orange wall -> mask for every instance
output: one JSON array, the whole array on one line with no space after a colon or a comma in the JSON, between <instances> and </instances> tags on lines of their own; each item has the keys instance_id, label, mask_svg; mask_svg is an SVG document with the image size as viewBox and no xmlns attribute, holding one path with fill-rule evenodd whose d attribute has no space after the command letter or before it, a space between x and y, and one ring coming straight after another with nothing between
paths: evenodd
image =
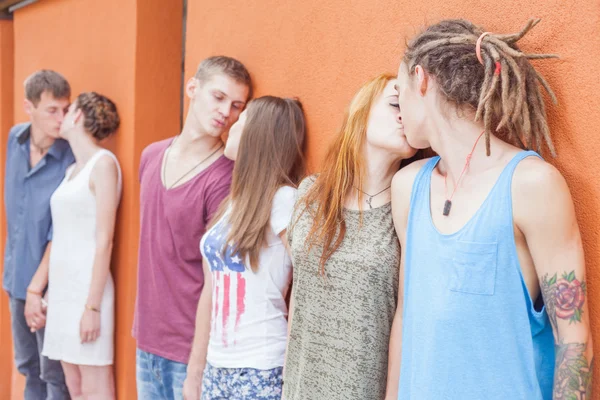
<instances>
[{"instance_id":1,"label":"orange wall","mask_svg":"<svg viewBox=\"0 0 600 400\"><path fill-rule=\"evenodd\" d=\"M13 25L12 21L0 20L0 143L7 143L9 129L13 124L13 81L14 77L13 64L13 52L14 48L13 43ZM0 394L10 394L11 382L12 363L6 361L12 359L12 348L11 331L5 327L10 327L10 316L8 302L8 297L4 291L1 291L0 296L0 345ZM0 249L2 248L5 240L5 222L4 207L1 207L0 214ZM5 151L0 151L0 177L4 177L5 155ZM0 180L2 189L3 189L3 179ZM3 260L3 254L0 252L0 256ZM0 261L0 271L2 271L1 263Z\"/></svg>"},{"instance_id":2,"label":"orange wall","mask_svg":"<svg viewBox=\"0 0 600 400\"><path fill-rule=\"evenodd\" d=\"M539 62L540 68L555 89L561 104L550 108L551 122L559 154L554 162L567 177L575 200L586 251L594 334L600 339L600 271L592 267L600 262L600 182L595 171L600 163L594 156L600 152L600 141L595 134L600 118L596 112L600 87L595 71L600 70L600 4L596 1L554 0L533 0L508 7L506 2L465 0L412 2L405 0L375 0L349 3L343 0L290 2L262 0L249 3L189 0L187 24L186 79L192 76L199 61L208 55L225 54L239 58L249 67L257 85L257 95L270 94L301 97L309 120L309 156L312 168L316 170L341 120L344 109L361 82L383 71L396 71L404 40L426 22L448 17L468 18L492 31L505 32L518 30L530 15L544 20L523 43L526 49L557 52L564 58L558 62ZM113 271L117 287L116 367L119 399L135 399L135 345L130 335L136 280L137 241L139 221L137 170L141 150L151 142L179 132L181 33L181 0L144 0L49 0L36 3L17 11L14 22L14 80L11 68L11 23L0 21L0 137L3 144L12 118L10 84L14 89L14 121L24 121L22 83L27 75L39 68L53 68L63 73L71 82L74 92L96 90L110 96L118 105L123 122L119 133L109 145L120 158L124 175L124 195L120 211ZM8 398L6 380L10 369L6 346L0 348L0 398ZM5 295L0 295L0 343L5 344L10 335ZM600 377L596 375L596 397L600 398ZM17 394L21 388L18 384L12 391Z\"/></svg>"},{"instance_id":3,"label":"orange wall","mask_svg":"<svg viewBox=\"0 0 600 400\"><path fill-rule=\"evenodd\" d=\"M572 191L584 240L589 284L592 326L596 339L596 353L600 355L600 268L596 268L600 263L600 181L598 177L600 146L598 105L600 98L600 2L576 0L540 0L520 1L474 0L422 1L392 0L348 1L344 0L285 2L274 0L263 0L247 3L206 0L189 2L186 56L186 77L192 76L199 59L221 53L237 57L248 66L257 84L257 96L268 94L299 97L304 103L309 122L309 158L313 168L317 169L326 149L340 124L344 110L353 94L362 82L383 71L396 72L406 38L418 31L424 24L446 18L467 18L493 32L514 32L520 30L529 17L540 17L543 21L521 43L525 49L558 53L563 57L561 61L535 62L556 92L561 105L549 109L551 126L559 155L553 162L565 175ZM596 398L600 399L600 374L596 373Z\"/></svg>"},{"instance_id":4,"label":"orange wall","mask_svg":"<svg viewBox=\"0 0 600 400\"><path fill-rule=\"evenodd\" d=\"M138 163L141 152L148 143L177 133L180 128L180 87L182 47L182 0L169 0L168 8L162 0L56 0L39 2L17 11L14 16L14 36L15 40L14 79L8 78L14 89L14 121L27 120L22 106L24 78L38 69L47 68L61 72L71 83L74 98L79 92L94 90L106 95L116 102L121 118L121 129L106 146L116 153L122 165L124 190L118 220L112 270L116 285L116 334L115 361L118 399L132 399L136 398L135 377L135 343L131 336L137 277L137 247L139 219ZM0 24L0 94L4 93L4 54L10 54L10 47L4 47L4 30ZM9 335L10 327L5 321L6 308L3 297L0 301L0 339ZM22 380L19 376L17 385L13 385L13 399L22 398ZM8 108L0 110L0 127L3 135L7 131L4 113ZM8 362L1 352L0 367L0 380L4 381L3 372ZM0 384L0 398L8 398L7 392Z\"/></svg>"}]
</instances>

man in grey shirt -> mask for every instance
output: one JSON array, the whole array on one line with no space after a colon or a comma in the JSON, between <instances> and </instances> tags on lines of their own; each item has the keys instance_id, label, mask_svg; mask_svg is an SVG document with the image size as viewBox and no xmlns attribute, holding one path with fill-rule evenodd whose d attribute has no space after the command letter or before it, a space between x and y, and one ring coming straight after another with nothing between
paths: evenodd
<instances>
[{"instance_id":1,"label":"man in grey shirt","mask_svg":"<svg viewBox=\"0 0 600 400\"><path fill-rule=\"evenodd\" d=\"M30 117L30 122L14 126L10 131L7 146L4 195L7 226L7 240L5 249L3 287L9 295L15 359L17 370L26 377L24 400L43 400L70 399L60 361L53 361L41 356L45 319L45 312L42 298L47 285L47 273L52 234L52 222L49 199L64 177L67 167L75 161L67 142L59 138L58 133L70 100L71 89L64 77L54 71L40 70L25 81L25 110ZM31 282L38 268L47 269L40 282Z\"/></svg>"}]
</instances>

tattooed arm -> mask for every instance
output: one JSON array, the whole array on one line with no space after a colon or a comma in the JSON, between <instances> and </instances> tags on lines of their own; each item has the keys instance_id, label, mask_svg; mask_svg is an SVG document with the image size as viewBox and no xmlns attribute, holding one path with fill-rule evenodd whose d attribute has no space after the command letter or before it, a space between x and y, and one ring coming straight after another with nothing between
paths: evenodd
<instances>
[{"instance_id":1,"label":"tattooed arm","mask_svg":"<svg viewBox=\"0 0 600 400\"><path fill-rule=\"evenodd\" d=\"M538 159L530 158L523 161L517 169L513 182L514 219L518 229L524 237L539 280L539 286L554 333L556 356L553 395L554 399L591 400L593 354L592 341L589 324L589 314L584 257L580 234L570 193L564 179L555 168Z\"/></svg>"}]
</instances>

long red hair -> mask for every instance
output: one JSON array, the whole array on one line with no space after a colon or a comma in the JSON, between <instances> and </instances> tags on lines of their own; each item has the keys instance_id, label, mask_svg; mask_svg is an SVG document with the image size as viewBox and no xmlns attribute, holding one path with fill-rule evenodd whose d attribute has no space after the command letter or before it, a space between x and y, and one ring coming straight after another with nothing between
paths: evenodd
<instances>
[{"instance_id":1,"label":"long red hair","mask_svg":"<svg viewBox=\"0 0 600 400\"><path fill-rule=\"evenodd\" d=\"M311 187L299 202L299 206L303 208L303 212L309 209L313 219L313 223L309 233L307 243L309 252L315 245L323 244L323 251L320 258L320 273L324 274L324 266L326 262L339 247L346 233L346 225L343 215L345 198L353 186L362 187L365 171L365 161L363 155L363 147L365 143L369 114L374 101L380 96L389 81L396 78L390 74L381 74L364 84L355 95L350 104L343 124L334 142L329 149L324 162L322 170ZM359 204L362 204L363 194L359 192Z\"/></svg>"}]
</instances>

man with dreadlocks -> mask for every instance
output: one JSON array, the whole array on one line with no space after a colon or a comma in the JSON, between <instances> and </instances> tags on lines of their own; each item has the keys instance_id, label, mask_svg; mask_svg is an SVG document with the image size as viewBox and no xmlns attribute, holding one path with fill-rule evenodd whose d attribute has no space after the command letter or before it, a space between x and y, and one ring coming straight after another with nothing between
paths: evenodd
<instances>
[{"instance_id":1,"label":"man with dreadlocks","mask_svg":"<svg viewBox=\"0 0 600 400\"><path fill-rule=\"evenodd\" d=\"M515 44L540 21L532 19L520 32L510 35L492 34L464 20L447 20L431 26L410 41L398 73L399 102L405 134L410 145L422 149L430 147L440 156L414 163L398 172L392 183L392 204L394 221L403 251L399 305L392 328L387 400L507 400L591 399L592 352L584 261L580 235L569 190L561 174L537 154L544 145L554 155L539 83L556 100L548 84L529 61L556 57L552 55L533 55L522 52Z\"/></svg>"}]
</instances>

